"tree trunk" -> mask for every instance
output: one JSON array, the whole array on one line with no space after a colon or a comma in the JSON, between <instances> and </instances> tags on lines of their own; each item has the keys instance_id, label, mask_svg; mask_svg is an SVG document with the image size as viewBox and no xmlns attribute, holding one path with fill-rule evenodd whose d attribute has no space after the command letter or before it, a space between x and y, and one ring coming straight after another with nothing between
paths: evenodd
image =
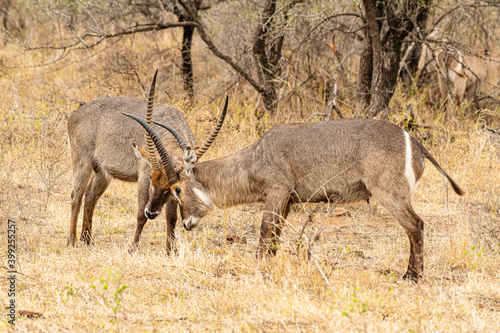
<instances>
[{"instance_id":1,"label":"tree trunk","mask_svg":"<svg viewBox=\"0 0 500 333\"><path fill-rule=\"evenodd\" d=\"M270 115L275 115L275 114L277 107L277 96L275 84L271 82L271 83L266 85L266 90L261 94L262 96L263 103L265 108L269 111Z\"/></svg>"},{"instance_id":2,"label":"tree trunk","mask_svg":"<svg viewBox=\"0 0 500 333\"><path fill-rule=\"evenodd\" d=\"M186 91L188 99L191 103L194 103L194 84L192 62L191 50L192 46L192 39L195 27L193 26L184 26L183 29L182 46L181 50L182 62L181 72L184 85L184 90Z\"/></svg>"},{"instance_id":3,"label":"tree trunk","mask_svg":"<svg viewBox=\"0 0 500 333\"><path fill-rule=\"evenodd\" d=\"M403 38L394 33L392 33L387 42L387 46L384 55L379 64L373 64L377 68L372 83L372 91L371 102L368 111L368 117L375 117L381 112L387 109L396 87L397 82L397 78L401 57L401 47Z\"/></svg>"},{"instance_id":4,"label":"tree trunk","mask_svg":"<svg viewBox=\"0 0 500 333\"><path fill-rule=\"evenodd\" d=\"M8 16L9 12L10 2L9 0L2 0L0 3L1 6L0 11L0 12L2 16L2 24L3 28L7 31L9 31L8 22ZM5 39L4 42L5 44Z\"/></svg>"},{"instance_id":5,"label":"tree trunk","mask_svg":"<svg viewBox=\"0 0 500 333\"><path fill-rule=\"evenodd\" d=\"M373 53L371 39L369 29L365 27L365 36L363 42L363 48L360 60L359 67L359 72L357 84L356 99L356 117L364 117L364 112L370 104L371 92L371 86L373 70Z\"/></svg>"},{"instance_id":6,"label":"tree trunk","mask_svg":"<svg viewBox=\"0 0 500 333\"><path fill-rule=\"evenodd\" d=\"M365 33L365 40L362 57L360 61L360 68L358 80L358 99L356 104L358 116L381 117L387 116L388 106L396 87L401 58L401 49L403 41L414 28L415 14L418 22L425 25L431 0L425 0L421 2L409 2L402 6L399 2L392 0L381 1L377 0L363 0L366 24ZM389 29L381 35L382 20L386 20Z\"/></svg>"},{"instance_id":7,"label":"tree trunk","mask_svg":"<svg viewBox=\"0 0 500 333\"><path fill-rule=\"evenodd\" d=\"M253 44L251 51L257 74L257 79L253 76L252 69L245 65L243 66L232 57L224 53L214 44L206 30L205 24L201 21L196 11L189 1L182 0L178 0L190 19L196 23L197 30L201 38L206 44L209 49L214 55L227 63L245 79L260 95L265 108L272 115L276 115L277 105L277 78L281 70L279 63L285 36L286 30L276 23L280 18L288 23L288 16L287 11L291 10L297 3L303 2L303 0L295 0L280 8L279 15L276 14L277 0L265 0L264 7L262 13L261 19L257 24L252 40Z\"/></svg>"},{"instance_id":8,"label":"tree trunk","mask_svg":"<svg viewBox=\"0 0 500 333\"><path fill-rule=\"evenodd\" d=\"M425 31L427 24L429 8L432 1L428 1L428 6L423 8L419 15L417 15L417 26L419 30L416 34L414 41L415 45L409 56L407 60L407 66L410 73L404 69L401 74L402 80L405 85L409 85L411 80L410 75L414 77L418 69L418 65L420 58L422 54L423 46L423 39L427 36L423 32Z\"/></svg>"},{"instance_id":9,"label":"tree trunk","mask_svg":"<svg viewBox=\"0 0 500 333\"><path fill-rule=\"evenodd\" d=\"M269 60L266 48L269 37L268 33L270 29L276 9L276 0L266 0L262 15L262 20L257 28L254 36L253 51L258 67L258 77L261 84L263 85L264 89L261 94L265 108L271 115L275 114L277 106L277 99L276 88L274 82L274 76L275 74Z\"/></svg>"}]
</instances>

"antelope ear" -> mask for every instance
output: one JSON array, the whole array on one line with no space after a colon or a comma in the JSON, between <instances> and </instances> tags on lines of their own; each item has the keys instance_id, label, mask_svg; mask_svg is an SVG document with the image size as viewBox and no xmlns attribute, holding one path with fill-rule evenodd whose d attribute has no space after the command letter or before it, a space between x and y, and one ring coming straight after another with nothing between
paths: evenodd
<instances>
[{"instance_id":1,"label":"antelope ear","mask_svg":"<svg viewBox=\"0 0 500 333\"><path fill-rule=\"evenodd\" d=\"M442 51L437 54L437 61L438 65L444 73L446 70L446 65L445 61L446 55L444 51Z\"/></svg>"},{"instance_id":2,"label":"antelope ear","mask_svg":"<svg viewBox=\"0 0 500 333\"><path fill-rule=\"evenodd\" d=\"M183 159L184 165L184 170L187 176L188 175L189 175L191 170L192 170L194 163L196 163L197 160L195 151L193 150L189 147L187 147L184 151Z\"/></svg>"},{"instance_id":3,"label":"antelope ear","mask_svg":"<svg viewBox=\"0 0 500 333\"><path fill-rule=\"evenodd\" d=\"M149 154L143 149L139 147L134 143L133 142L133 147L134 153L139 162L145 163L151 167L151 165L149 161Z\"/></svg>"}]
</instances>

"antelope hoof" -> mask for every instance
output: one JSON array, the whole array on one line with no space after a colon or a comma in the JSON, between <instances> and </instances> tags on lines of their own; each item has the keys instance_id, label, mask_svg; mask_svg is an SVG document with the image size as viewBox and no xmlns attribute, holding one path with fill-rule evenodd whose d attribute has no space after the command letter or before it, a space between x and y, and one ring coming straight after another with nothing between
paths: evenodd
<instances>
[{"instance_id":1,"label":"antelope hoof","mask_svg":"<svg viewBox=\"0 0 500 333\"><path fill-rule=\"evenodd\" d=\"M84 242L87 245L92 245L93 243L92 238L89 232L88 231L84 231L81 236L80 240Z\"/></svg>"},{"instance_id":2,"label":"antelope hoof","mask_svg":"<svg viewBox=\"0 0 500 333\"><path fill-rule=\"evenodd\" d=\"M195 218L191 216L189 219L185 220L182 221L183 227L184 225L185 230L189 231L195 228L198 224L199 219Z\"/></svg>"},{"instance_id":3,"label":"antelope hoof","mask_svg":"<svg viewBox=\"0 0 500 333\"><path fill-rule=\"evenodd\" d=\"M150 212L146 207L145 212L145 214L148 219L153 220L158 216L158 212Z\"/></svg>"},{"instance_id":4,"label":"antelope hoof","mask_svg":"<svg viewBox=\"0 0 500 333\"><path fill-rule=\"evenodd\" d=\"M128 246L127 248L127 252L130 254L132 254L137 250L138 246L134 241L131 241Z\"/></svg>"},{"instance_id":5,"label":"antelope hoof","mask_svg":"<svg viewBox=\"0 0 500 333\"><path fill-rule=\"evenodd\" d=\"M418 283L419 278L423 277L422 276L422 275L413 270L409 270L403 275L402 279L411 282Z\"/></svg>"},{"instance_id":6,"label":"antelope hoof","mask_svg":"<svg viewBox=\"0 0 500 333\"><path fill-rule=\"evenodd\" d=\"M174 255L178 253L178 251L177 247L173 246L174 245L170 246L167 245L166 250L168 256L170 256Z\"/></svg>"},{"instance_id":7,"label":"antelope hoof","mask_svg":"<svg viewBox=\"0 0 500 333\"><path fill-rule=\"evenodd\" d=\"M269 247L259 246L257 250L256 257L258 260L262 260L262 259L270 257L272 252L271 253L271 249Z\"/></svg>"},{"instance_id":8,"label":"antelope hoof","mask_svg":"<svg viewBox=\"0 0 500 333\"><path fill-rule=\"evenodd\" d=\"M69 238L68 236L67 243L67 247L72 246L70 247L75 247L76 240L75 239L75 238L70 236Z\"/></svg>"}]
</instances>

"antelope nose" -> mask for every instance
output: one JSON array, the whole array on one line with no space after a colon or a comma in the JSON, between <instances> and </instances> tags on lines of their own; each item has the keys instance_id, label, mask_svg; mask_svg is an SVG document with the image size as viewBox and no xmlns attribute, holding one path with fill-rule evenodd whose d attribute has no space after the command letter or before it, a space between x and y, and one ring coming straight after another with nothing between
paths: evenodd
<instances>
[{"instance_id":1,"label":"antelope nose","mask_svg":"<svg viewBox=\"0 0 500 333\"><path fill-rule=\"evenodd\" d=\"M152 212L154 213L149 212L149 211L146 207L145 212L145 214L147 218L152 220L156 218L158 215L158 213L156 212Z\"/></svg>"}]
</instances>

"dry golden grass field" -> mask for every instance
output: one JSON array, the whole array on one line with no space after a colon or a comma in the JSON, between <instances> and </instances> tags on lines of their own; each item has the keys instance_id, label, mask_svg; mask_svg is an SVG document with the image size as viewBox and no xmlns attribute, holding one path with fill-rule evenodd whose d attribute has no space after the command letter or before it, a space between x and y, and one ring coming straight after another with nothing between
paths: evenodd
<instances>
[{"instance_id":1,"label":"dry golden grass field","mask_svg":"<svg viewBox=\"0 0 500 333\"><path fill-rule=\"evenodd\" d=\"M411 132L415 137L426 138L424 144L446 170L468 193L463 198L456 195L429 162L413 197L414 210L425 220L425 276L417 285L400 280L407 267L409 243L403 228L375 202L344 208L349 212L338 217L328 205L296 205L288 220L277 256L259 262L255 256L262 212L259 204L213 211L194 231L187 232L177 223L177 253L169 256L165 250L165 217L147 223L137 253L130 255L126 250L135 228L136 206L136 184L114 181L98 203L94 219L94 246L87 247L79 240L75 249L66 247L70 218L71 168L66 126L68 115L78 107L77 101L89 101L96 97L126 95L144 97L146 92L128 76L112 71L112 61L105 55L55 71L47 67L3 70L0 74L0 245L3 260L0 298L3 306L7 306L6 256L7 218L15 220L17 233L17 306L21 315L16 322L17 332L180 332L184 331L257 332L500 332L500 135L481 128L487 118L489 128L499 127L498 111L483 110L473 114L465 107L443 114L424 105L425 94L414 94L408 97L398 90L393 100L415 103L418 122L433 128ZM231 90L229 114L221 134L204 159L221 157L244 148L258 138L254 113L256 95L243 86L239 91ZM199 142L203 141L222 102L222 97L212 101L201 96L195 106L188 106L176 95L168 95L159 88L156 102L175 105L183 111ZM147 87L155 66L162 59L152 59L137 67L143 85ZM218 62L198 64L194 71L216 77ZM280 119L264 122L266 130L274 123L300 120L282 106ZM1 313L0 331L12 330ZM2 49L2 57L12 57L20 50ZM140 39L129 57L140 57ZM303 120L318 110L307 110ZM161 67L159 81L167 70ZM25 63L35 62L26 55Z\"/></svg>"}]
</instances>

